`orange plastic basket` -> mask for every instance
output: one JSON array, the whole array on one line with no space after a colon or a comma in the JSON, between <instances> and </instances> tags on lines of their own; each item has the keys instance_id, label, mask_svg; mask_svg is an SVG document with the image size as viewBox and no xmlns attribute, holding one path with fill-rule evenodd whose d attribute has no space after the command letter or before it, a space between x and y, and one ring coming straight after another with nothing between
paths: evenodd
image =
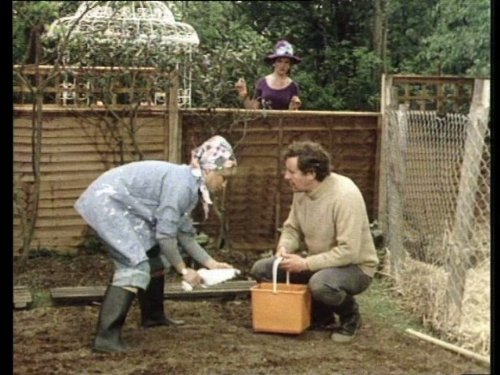
<instances>
[{"instance_id":1,"label":"orange plastic basket","mask_svg":"<svg viewBox=\"0 0 500 375\"><path fill-rule=\"evenodd\" d=\"M287 283L276 283L277 264L282 260L278 258L273 265L273 283L264 282L256 285L251 288L252 323L254 331L261 332L300 334L310 326L311 314L311 294L307 285L289 283L289 274L287 274Z\"/></svg>"},{"instance_id":2,"label":"orange plastic basket","mask_svg":"<svg viewBox=\"0 0 500 375\"><path fill-rule=\"evenodd\" d=\"M287 333L294 334L300 334L310 326L311 306L311 295L307 285L297 284L287 284L277 283L276 294L273 290L273 283L261 283L251 288L252 320L254 331L259 332Z\"/></svg>"}]
</instances>

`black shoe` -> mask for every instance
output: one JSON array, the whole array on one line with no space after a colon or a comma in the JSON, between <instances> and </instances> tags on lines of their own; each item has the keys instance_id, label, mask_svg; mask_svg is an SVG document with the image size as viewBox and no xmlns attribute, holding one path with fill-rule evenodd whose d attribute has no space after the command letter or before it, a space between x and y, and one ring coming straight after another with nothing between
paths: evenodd
<instances>
[{"instance_id":1,"label":"black shoe","mask_svg":"<svg viewBox=\"0 0 500 375\"><path fill-rule=\"evenodd\" d=\"M127 351L128 347L122 339L121 332L127 315L135 296L135 294L123 288L110 285L107 289L100 309L98 321L97 330L92 349L97 352L120 352Z\"/></svg>"},{"instance_id":2,"label":"black shoe","mask_svg":"<svg viewBox=\"0 0 500 375\"><path fill-rule=\"evenodd\" d=\"M338 324L333 314L332 315L332 316L328 318L321 321L312 321L309 330L322 331L330 331L338 327Z\"/></svg>"},{"instance_id":3,"label":"black shoe","mask_svg":"<svg viewBox=\"0 0 500 375\"><path fill-rule=\"evenodd\" d=\"M309 328L311 330L330 330L334 328L336 323L334 313L333 306L324 304L324 303L317 300L313 300L311 308L311 324Z\"/></svg>"},{"instance_id":4,"label":"black shoe","mask_svg":"<svg viewBox=\"0 0 500 375\"><path fill-rule=\"evenodd\" d=\"M334 308L340 319L340 327L333 332L331 337L333 341L338 342L348 342L352 340L355 336L357 332L361 325L361 317L359 313L359 308L357 303L352 295L346 295L344 301L339 305Z\"/></svg>"},{"instance_id":5,"label":"black shoe","mask_svg":"<svg viewBox=\"0 0 500 375\"><path fill-rule=\"evenodd\" d=\"M343 343L344 342L350 342L355 336L357 332L361 326L361 315L357 312L352 315L348 317L344 318L341 317L341 322L340 327L336 328L332 334L331 339L335 342Z\"/></svg>"},{"instance_id":6,"label":"black shoe","mask_svg":"<svg viewBox=\"0 0 500 375\"><path fill-rule=\"evenodd\" d=\"M150 283L145 291L139 289L138 296L139 304L141 312L141 325L146 328L158 326L179 325L185 324L183 320L177 320L167 317L164 312L164 275L159 277L152 277Z\"/></svg>"}]
</instances>

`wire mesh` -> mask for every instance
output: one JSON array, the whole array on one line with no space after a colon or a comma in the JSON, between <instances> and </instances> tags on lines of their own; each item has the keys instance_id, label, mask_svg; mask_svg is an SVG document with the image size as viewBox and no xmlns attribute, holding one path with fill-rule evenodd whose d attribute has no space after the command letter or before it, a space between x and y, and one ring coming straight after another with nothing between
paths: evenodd
<instances>
[{"instance_id":1,"label":"wire mesh","mask_svg":"<svg viewBox=\"0 0 500 375\"><path fill-rule=\"evenodd\" d=\"M436 111L407 110L407 106L400 106L399 110L386 109L385 118L383 151L387 158L385 179L386 209L381 216L386 222L387 247L391 255L391 271L403 301L422 317L424 324L446 339L456 342L465 348L488 355L490 348L490 174L490 127L480 120L474 121L467 115L452 113L439 116Z\"/></svg>"}]
</instances>

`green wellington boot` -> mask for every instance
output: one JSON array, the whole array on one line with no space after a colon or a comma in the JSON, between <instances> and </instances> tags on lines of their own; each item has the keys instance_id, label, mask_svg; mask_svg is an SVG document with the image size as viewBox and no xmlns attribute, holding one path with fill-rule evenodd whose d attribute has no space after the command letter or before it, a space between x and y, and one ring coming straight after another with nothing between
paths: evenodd
<instances>
[{"instance_id":1,"label":"green wellington boot","mask_svg":"<svg viewBox=\"0 0 500 375\"><path fill-rule=\"evenodd\" d=\"M135 294L123 288L110 285L107 289L100 309L97 327L97 331L93 346L93 350L97 352L120 352L125 351L129 348L123 341L121 336L122 328L129 310L135 297Z\"/></svg>"}]
</instances>

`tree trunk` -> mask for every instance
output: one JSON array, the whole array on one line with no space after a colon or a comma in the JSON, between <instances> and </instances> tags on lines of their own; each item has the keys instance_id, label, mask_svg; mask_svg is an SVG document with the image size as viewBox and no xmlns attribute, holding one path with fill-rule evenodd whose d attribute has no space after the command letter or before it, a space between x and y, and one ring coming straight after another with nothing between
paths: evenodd
<instances>
[{"instance_id":1,"label":"tree trunk","mask_svg":"<svg viewBox=\"0 0 500 375\"><path fill-rule=\"evenodd\" d=\"M32 123L32 135L31 139L32 145L32 153L33 187L30 201L26 202L24 209L27 220L23 221L26 225L23 228L23 246L21 259L18 266L18 271L22 272L24 268L30 252L31 246L37 220L39 203L41 178L40 173L40 166L42 143L43 111L43 96L44 88L42 78L39 71L40 59L42 51L41 38L40 38L43 27L41 24L33 27L35 50L35 67L36 71L35 76L36 81L34 90L35 98L33 106Z\"/></svg>"},{"instance_id":2,"label":"tree trunk","mask_svg":"<svg viewBox=\"0 0 500 375\"><path fill-rule=\"evenodd\" d=\"M386 0L373 0L374 12L375 13L373 29L373 37L372 41L373 45L373 49L376 55L380 58L381 64L375 68L373 73L375 77L373 77L376 82L380 82L381 73L385 73L385 67L386 43L387 25L386 4Z\"/></svg>"}]
</instances>

